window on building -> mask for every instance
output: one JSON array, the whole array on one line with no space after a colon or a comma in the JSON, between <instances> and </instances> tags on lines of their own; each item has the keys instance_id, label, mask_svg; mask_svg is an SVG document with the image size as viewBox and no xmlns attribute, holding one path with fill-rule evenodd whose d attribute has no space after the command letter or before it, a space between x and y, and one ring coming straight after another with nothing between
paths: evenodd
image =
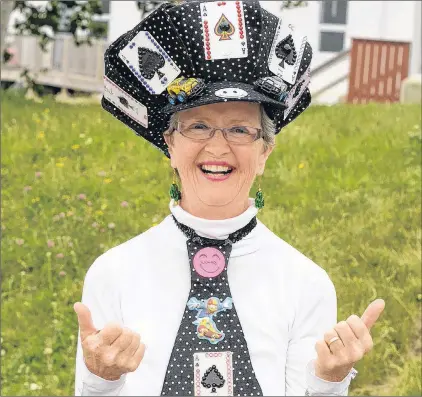
<instances>
[{"instance_id":1,"label":"window on building","mask_svg":"<svg viewBox=\"0 0 422 397\"><path fill-rule=\"evenodd\" d=\"M320 52L339 52L343 51L344 47L344 33L342 32L320 31Z\"/></svg>"},{"instance_id":2,"label":"window on building","mask_svg":"<svg viewBox=\"0 0 422 397\"><path fill-rule=\"evenodd\" d=\"M109 14L110 12L110 0L102 0L102 10L103 14Z\"/></svg>"},{"instance_id":3,"label":"window on building","mask_svg":"<svg viewBox=\"0 0 422 397\"><path fill-rule=\"evenodd\" d=\"M322 0L321 3L322 10L321 11L321 23L338 24L346 24L347 20L347 16L348 2L347 0Z\"/></svg>"}]
</instances>

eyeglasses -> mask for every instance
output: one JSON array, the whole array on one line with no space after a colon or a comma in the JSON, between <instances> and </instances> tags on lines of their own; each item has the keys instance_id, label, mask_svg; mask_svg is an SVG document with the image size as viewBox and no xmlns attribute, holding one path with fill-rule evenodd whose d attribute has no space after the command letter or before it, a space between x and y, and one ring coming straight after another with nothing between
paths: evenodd
<instances>
[{"instance_id":1,"label":"eyeglasses","mask_svg":"<svg viewBox=\"0 0 422 397\"><path fill-rule=\"evenodd\" d=\"M213 137L216 130L220 130L227 141L231 143L240 144L246 144L251 143L261 138L261 129L247 126L234 126L225 128L211 127L202 122L197 122L189 124L178 122L177 127L177 131L180 132L183 136L196 141L204 141Z\"/></svg>"}]
</instances>

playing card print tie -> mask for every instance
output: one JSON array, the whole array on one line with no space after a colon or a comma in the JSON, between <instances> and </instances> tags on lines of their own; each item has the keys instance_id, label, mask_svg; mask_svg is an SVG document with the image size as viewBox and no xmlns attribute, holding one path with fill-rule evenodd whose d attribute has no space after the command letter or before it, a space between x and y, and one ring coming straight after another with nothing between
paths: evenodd
<instances>
[{"instance_id":1,"label":"playing card print tie","mask_svg":"<svg viewBox=\"0 0 422 397\"><path fill-rule=\"evenodd\" d=\"M194 230L172 218L187 238L187 249L191 274L191 289L166 372L161 395L230 396L261 396L262 391L254 373L247 345L231 294L228 279L227 271L232 245L250 233L257 224L256 216L244 227L233 233L225 240L215 240L198 236Z\"/></svg>"}]
</instances>

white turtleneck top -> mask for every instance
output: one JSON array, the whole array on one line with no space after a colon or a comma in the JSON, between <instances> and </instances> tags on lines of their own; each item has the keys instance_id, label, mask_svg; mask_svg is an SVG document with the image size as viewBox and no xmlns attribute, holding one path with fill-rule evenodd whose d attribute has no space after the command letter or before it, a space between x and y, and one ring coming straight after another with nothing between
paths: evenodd
<instances>
[{"instance_id":1,"label":"white turtleneck top","mask_svg":"<svg viewBox=\"0 0 422 397\"><path fill-rule=\"evenodd\" d=\"M227 271L230 288L247 344L252 365L264 396L348 395L348 387L356 372L353 368L342 382L329 382L314 376L315 342L324 338L324 333L337 324L337 304L335 288L326 271L276 235L258 220L257 226L245 237L233 245ZM188 298L190 287L190 275L185 236L177 227L170 214L161 223L100 255L89 268L85 277L81 302L90 309L95 327L101 330L108 322L115 321L139 333L147 348L143 359L136 371L125 374L115 381L105 380L90 372L84 362L79 330L76 359L75 396L160 396L168 363ZM258 212L254 205L254 199L250 199L250 207L238 217L222 220L209 220L195 217L170 201L170 211L178 221L194 229L198 235L215 239L225 239L231 233L245 226Z\"/></svg>"}]
</instances>

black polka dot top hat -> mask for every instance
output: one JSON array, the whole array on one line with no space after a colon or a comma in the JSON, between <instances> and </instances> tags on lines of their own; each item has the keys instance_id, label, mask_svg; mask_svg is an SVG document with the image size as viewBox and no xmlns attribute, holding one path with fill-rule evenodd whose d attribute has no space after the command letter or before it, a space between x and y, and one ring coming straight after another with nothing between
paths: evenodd
<instances>
[{"instance_id":1,"label":"black polka dot top hat","mask_svg":"<svg viewBox=\"0 0 422 397\"><path fill-rule=\"evenodd\" d=\"M231 101L246 101L262 103L267 113L275 122L277 133L307 108L311 101L309 87L312 49L304 36L284 19L280 19L261 7L258 1L188 1L178 5L164 3L132 29L115 40L105 52L104 92L101 104L106 110L156 147L169 157L167 146L163 138L163 132L168 129L171 114L177 111L208 104Z\"/></svg>"}]
</instances>

